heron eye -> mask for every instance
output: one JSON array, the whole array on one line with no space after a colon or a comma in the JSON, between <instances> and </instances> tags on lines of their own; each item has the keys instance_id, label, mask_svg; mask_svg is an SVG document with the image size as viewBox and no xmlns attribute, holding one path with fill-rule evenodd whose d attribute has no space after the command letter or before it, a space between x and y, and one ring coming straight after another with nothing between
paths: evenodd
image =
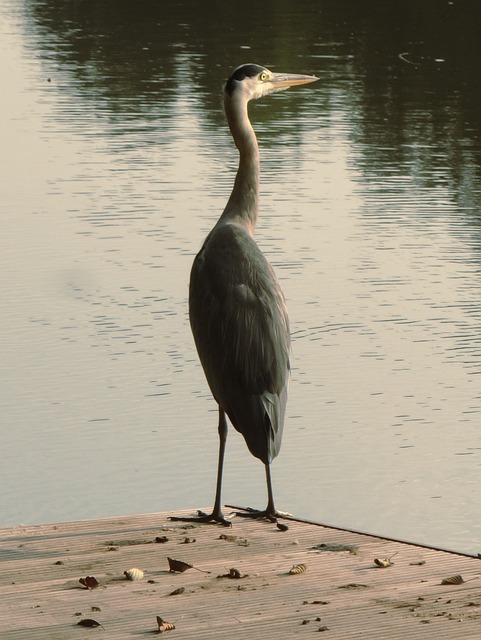
<instances>
[{"instance_id":1,"label":"heron eye","mask_svg":"<svg viewBox=\"0 0 481 640\"><path fill-rule=\"evenodd\" d=\"M268 74L265 72L261 72L260 76L259 74L259 79L263 82L267 81L268 77Z\"/></svg>"}]
</instances>

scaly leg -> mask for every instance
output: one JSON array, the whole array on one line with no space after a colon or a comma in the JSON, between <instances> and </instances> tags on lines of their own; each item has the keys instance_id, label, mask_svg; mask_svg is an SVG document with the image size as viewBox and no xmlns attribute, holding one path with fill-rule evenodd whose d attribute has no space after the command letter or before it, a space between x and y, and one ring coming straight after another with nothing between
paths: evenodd
<instances>
[{"instance_id":1,"label":"scaly leg","mask_svg":"<svg viewBox=\"0 0 481 640\"><path fill-rule=\"evenodd\" d=\"M277 523L277 518L280 514L275 507L273 495L272 483L269 462L265 466L266 478L268 497L268 503L266 509L263 511L256 510L248 507L245 511L240 512L236 512L236 516L255 518L264 518L272 522Z\"/></svg>"},{"instance_id":2,"label":"scaly leg","mask_svg":"<svg viewBox=\"0 0 481 640\"><path fill-rule=\"evenodd\" d=\"M219 404L219 423L218 427L219 439L219 451L215 501L213 509L211 514L207 514L199 510L197 516L189 517L182 517L172 516L169 520L176 521L204 523L219 523L225 526L232 526L231 522L224 518L221 507L221 494L224 458L225 452L228 428L225 413Z\"/></svg>"}]
</instances>

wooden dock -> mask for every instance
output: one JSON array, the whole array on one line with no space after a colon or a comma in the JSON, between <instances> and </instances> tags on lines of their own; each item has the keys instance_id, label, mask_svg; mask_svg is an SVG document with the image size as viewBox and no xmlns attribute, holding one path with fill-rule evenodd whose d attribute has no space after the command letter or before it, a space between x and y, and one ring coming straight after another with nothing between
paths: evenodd
<instances>
[{"instance_id":1,"label":"wooden dock","mask_svg":"<svg viewBox=\"0 0 481 640\"><path fill-rule=\"evenodd\" d=\"M326 638L371 640L481 638L481 564L478 558L295 520L283 520L290 530L281 532L274 524L234 518L232 529L214 525L189 525L169 521L167 513L35 526L23 526L0 529L0 639L9 640L141 639L159 635L158 617L176 628L163 631L172 639L249 639L310 638L322 631ZM125 573L136 567L145 573L140 580L127 580ZM181 562L182 572L170 572L168 557ZM306 571L288 573L294 565L305 565Z\"/></svg>"}]
</instances>

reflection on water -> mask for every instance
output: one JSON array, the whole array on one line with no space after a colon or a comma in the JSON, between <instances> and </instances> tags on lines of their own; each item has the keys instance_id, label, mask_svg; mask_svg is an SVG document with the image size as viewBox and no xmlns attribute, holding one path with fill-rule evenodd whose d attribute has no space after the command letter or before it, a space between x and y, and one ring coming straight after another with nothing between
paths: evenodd
<instances>
[{"instance_id":1,"label":"reflection on water","mask_svg":"<svg viewBox=\"0 0 481 640\"><path fill-rule=\"evenodd\" d=\"M221 111L220 86L232 67L249 60L287 71L317 74L322 81L308 90L287 92L252 105L251 112L262 148L262 209L256 237L278 272L289 304L293 339L293 374L283 449L273 468L278 504L302 517L477 552L481 390L480 216L479 37L475 18L460 2L324 3L270 3L261 13L250 0L238 6L210 2L200 13L193 3L74 2L6 1L1 10L1 82L7 90L1 107L2 161L2 464L0 480L5 488L0 524L59 520L210 505L212 501L217 443L215 410L193 347L185 305L191 260L227 200L237 160ZM225 501L259 505L264 503L263 471L234 432L228 443Z\"/></svg>"}]
</instances>

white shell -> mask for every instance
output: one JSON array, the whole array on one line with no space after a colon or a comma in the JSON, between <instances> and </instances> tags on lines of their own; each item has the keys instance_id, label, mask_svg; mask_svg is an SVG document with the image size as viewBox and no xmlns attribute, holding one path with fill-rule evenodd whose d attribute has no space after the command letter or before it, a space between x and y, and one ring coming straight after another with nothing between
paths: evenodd
<instances>
[{"instance_id":1,"label":"white shell","mask_svg":"<svg viewBox=\"0 0 481 640\"><path fill-rule=\"evenodd\" d=\"M142 579L144 576L144 571L138 568L132 568L124 572L124 574L127 580L133 581L137 581Z\"/></svg>"}]
</instances>

